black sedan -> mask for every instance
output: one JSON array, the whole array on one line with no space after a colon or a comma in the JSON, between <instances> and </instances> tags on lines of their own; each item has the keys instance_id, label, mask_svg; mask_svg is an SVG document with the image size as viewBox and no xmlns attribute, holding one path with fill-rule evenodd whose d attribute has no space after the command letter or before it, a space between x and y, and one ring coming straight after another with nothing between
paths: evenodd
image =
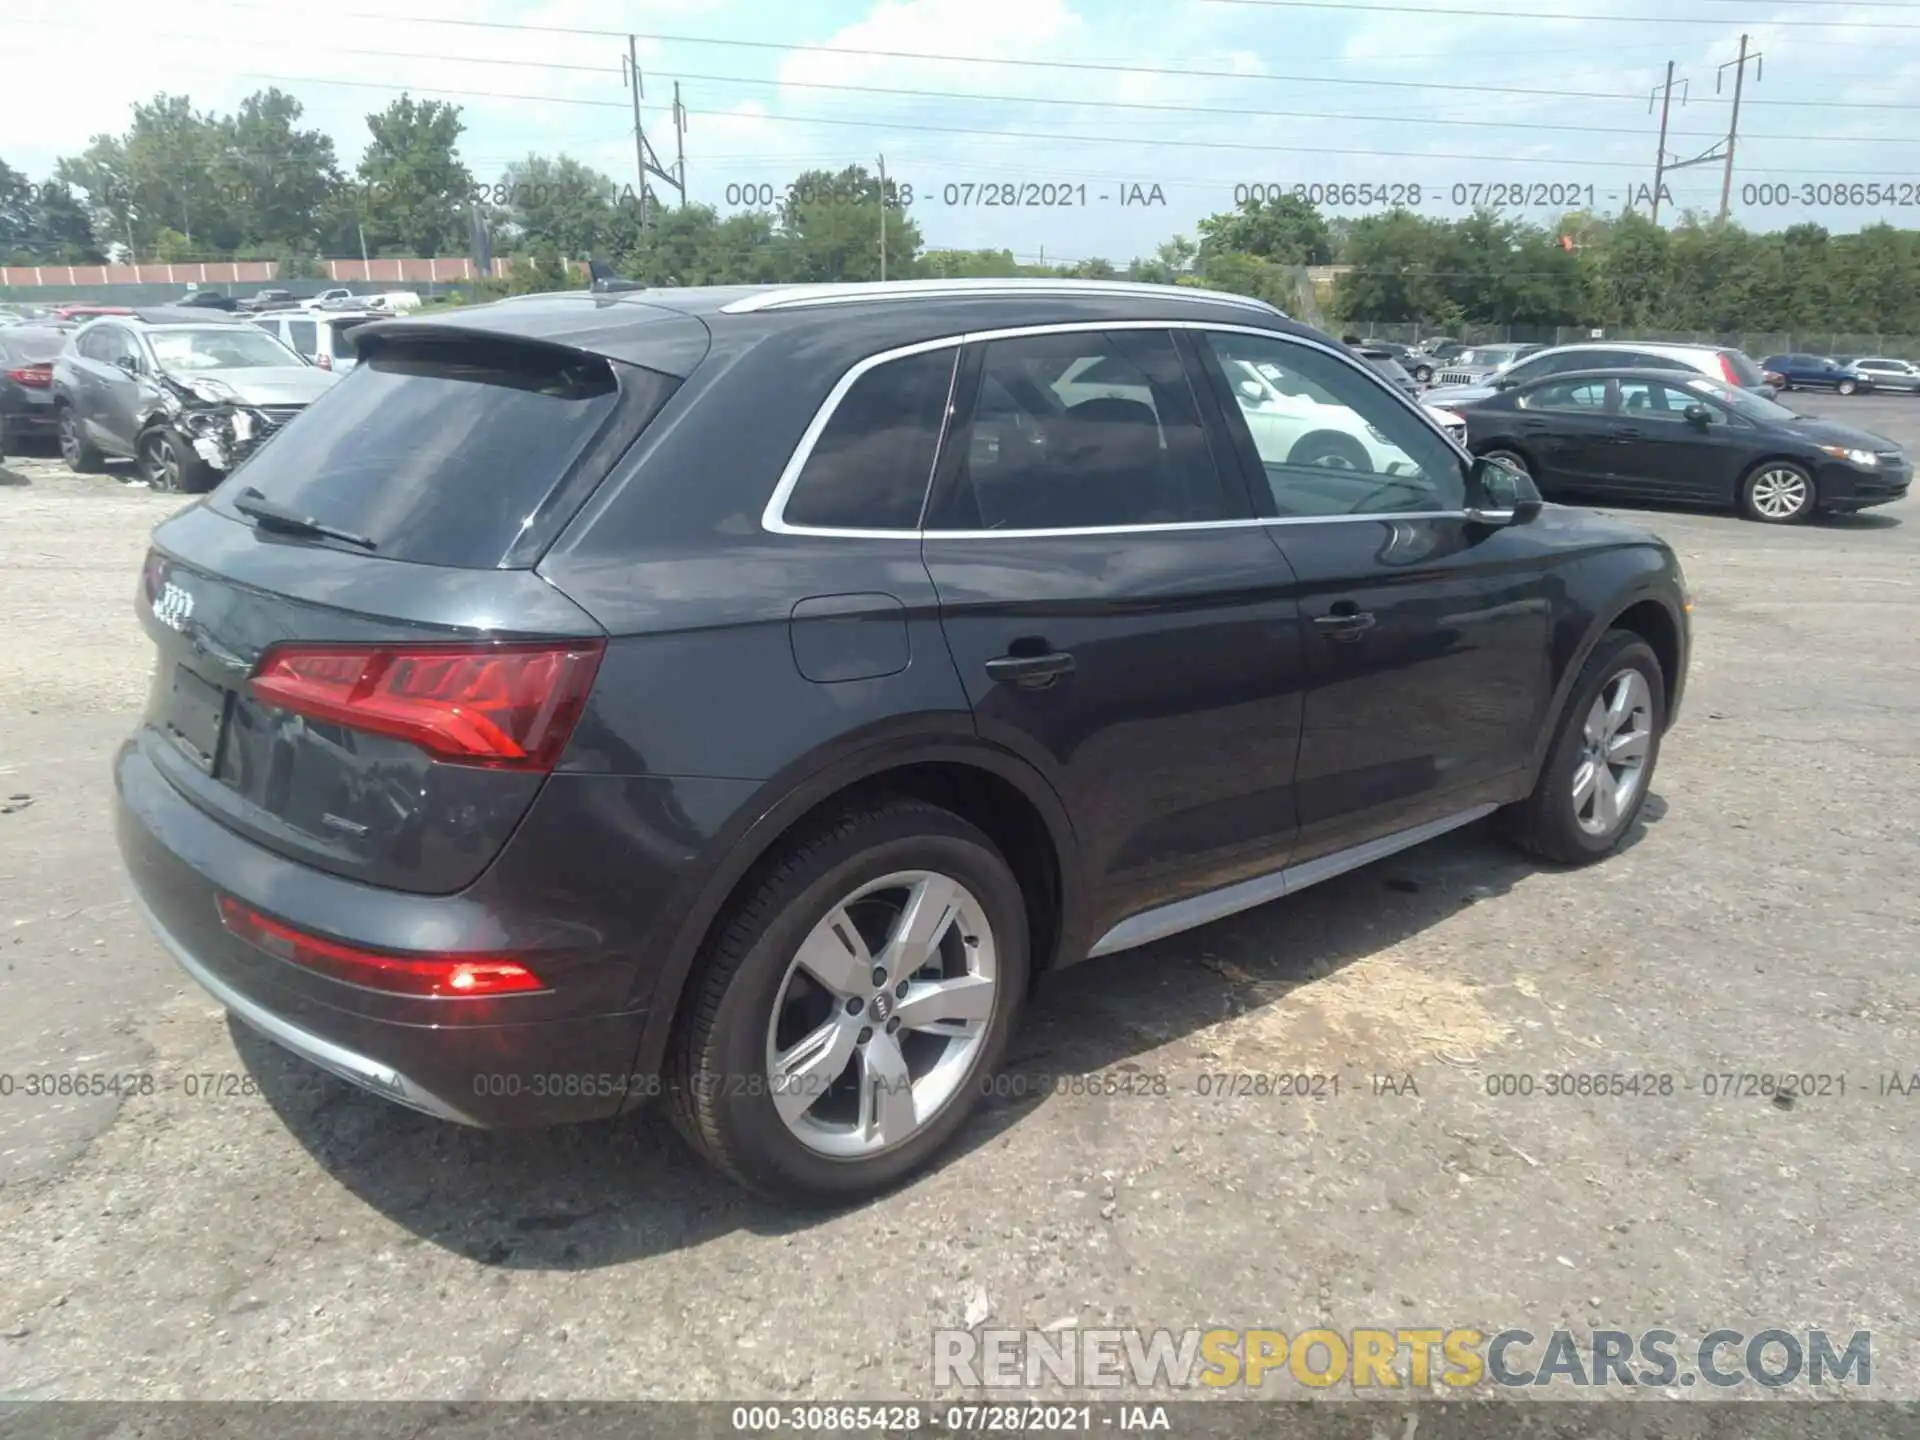
<instances>
[{"instance_id":1,"label":"black sedan","mask_svg":"<svg viewBox=\"0 0 1920 1440\"><path fill-rule=\"evenodd\" d=\"M1468 425L1468 444L1475 454L1497 456L1528 471L1543 494L1708 503L1733 507L1749 519L1788 524L1821 512L1848 512L1895 501L1906 496L1912 477L1912 462L1894 441L1852 427L1796 413L1770 400L1701 375L1609 368L1556 375L1457 409Z\"/></svg>"},{"instance_id":2,"label":"black sedan","mask_svg":"<svg viewBox=\"0 0 1920 1440\"><path fill-rule=\"evenodd\" d=\"M0 456L22 453L22 441L52 445L56 437L51 383L52 361L63 349L72 326L29 321L0 329Z\"/></svg>"}]
</instances>

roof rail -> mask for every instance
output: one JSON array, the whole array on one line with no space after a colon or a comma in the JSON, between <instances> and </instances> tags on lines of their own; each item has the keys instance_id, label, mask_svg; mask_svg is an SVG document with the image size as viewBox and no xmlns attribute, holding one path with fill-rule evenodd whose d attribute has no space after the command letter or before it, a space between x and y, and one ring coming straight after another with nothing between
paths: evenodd
<instances>
[{"instance_id":1,"label":"roof rail","mask_svg":"<svg viewBox=\"0 0 1920 1440\"><path fill-rule=\"evenodd\" d=\"M1197 299L1230 304L1285 318L1285 313L1269 303L1244 295L1185 286L1172 286L1135 282L1022 277L1002 279L986 278L937 279L854 283L825 283L775 288L735 300L721 307L722 313L737 314L900 299L1100 295Z\"/></svg>"}]
</instances>

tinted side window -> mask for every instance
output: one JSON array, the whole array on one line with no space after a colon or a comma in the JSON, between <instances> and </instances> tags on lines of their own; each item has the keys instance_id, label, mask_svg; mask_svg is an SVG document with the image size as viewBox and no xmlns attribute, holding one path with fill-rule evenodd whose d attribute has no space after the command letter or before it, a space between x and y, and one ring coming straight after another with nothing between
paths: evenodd
<instances>
[{"instance_id":1,"label":"tinted side window","mask_svg":"<svg viewBox=\"0 0 1920 1440\"><path fill-rule=\"evenodd\" d=\"M1672 358L1648 352L1629 352L1620 362L1628 368L1638 368L1662 370L1690 370L1694 367Z\"/></svg>"},{"instance_id":2,"label":"tinted side window","mask_svg":"<svg viewBox=\"0 0 1920 1440\"><path fill-rule=\"evenodd\" d=\"M983 349L979 397L967 421L964 457L952 492L929 529L1030 530L1204 522L1237 514L1202 427L1187 375L1171 335L1162 331L1115 331L1065 334L988 342Z\"/></svg>"},{"instance_id":3,"label":"tinted side window","mask_svg":"<svg viewBox=\"0 0 1920 1440\"><path fill-rule=\"evenodd\" d=\"M826 528L912 530L918 528L959 347L949 347L883 363L863 374L842 398L816 442L783 512L787 523Z\"/></svg>"},{"instance_id":4,"label":"tinted side window","mask_svg":"<svg viewBox=\"0 0 1920 1440\"><path fill-rule=\"evenodd\" d=\"M294 349L304 356L316 353L316 322L307 320L288 321L288 334L282 338L286 339Z\"/></svg>"},{"instance_id":5,"label":"tinted side window","mask_svg":"<svg viewBox=\"0 0 1920 1440\"><path fill-rule=\"evenodd\" d=\"M1605 363L1604 357L1588 352L1571 352L1566 354L1536 357L1519 362L1509 370L1506 378L1519 382L1526 382L1545 378L1552 375Z\"/></svg>"},{"instance_id":6,"label":"tinted side window","mask_svg":"<svg viewBox=\"0 0 1920 1440\"><path fill-rule=\"evenodd\" d=\"M1227 377L1280 516L1327 516L1460 510L1465 502L1463 465L1453 448L1404 404L1367 375L1324 351L1297 342L1213 331L1206 336Z\"/></svg>"},{"instance_id":7,"label":"tinted side window","mask_svg":"<svg viewBox=\"0 0 1920 1440\"><path fill-rule=\"evenodd\" d=\"M1618 409L1618 381L1584 380L1543 384L1522 397L1518 402L1521 407L1530 410L1563 410L1587 414L1607 413ZM1611 390L1614 402L1610 407L1608 397Z\"/></svg>"}]
</instances>

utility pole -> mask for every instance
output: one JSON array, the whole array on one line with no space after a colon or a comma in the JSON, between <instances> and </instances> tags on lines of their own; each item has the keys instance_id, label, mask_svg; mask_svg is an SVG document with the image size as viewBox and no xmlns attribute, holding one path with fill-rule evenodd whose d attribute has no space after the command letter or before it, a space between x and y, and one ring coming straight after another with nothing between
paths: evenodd
<instances>
[{"instance_id":1,"label":"utility pole","mask_svg":"<svg viewBox=\"0 0 1920 1440\"><path fill-rule=\"evenodd\" d=\"M650 224L649 175L656 177L678 193L683 208L686 202L684 139L686 113L680 99L678 82L674 88L673 116L676 139L676 160L672 172L662 167L654 150L645 137L642 116L643 82L637 59L637 36L629 34L628 51L623 63L623 82L630 88L634 131L640 229L644 232Z\"/></svg>"},{"instance_id":2,"label":"utility pole","mask_svg":"<svg viewBox=\"0 0 1920 1440\"><path fill-rule=\"evenodd\" d=\"M686 186L684 140L686 125L686 111L681 102L679 81L674 84L673 112L676 140L676 153L675 172L682 209L686 204Z\"/></svg>"},{"instance_id":3,"label":"utility pole","mask_svg":"<svg viewBox=\"0 0 1920 1440\"><path fill-rule=\"evenodd\" d=\"M1657 226L1659 219L1660 196L1667 164L1666 140L1667 136L1671 97L1674 83L1675 62L1670 60L1667 64L1666 80L1661 92L1660 124L1651 205L1651 220Z\"/></svg>"},{"instance_id":4,"label":"utility pole","mask_svg":"<svg viewBox=\"0 0 1920 1440\"><path fill-rule=\"evenodd\" d=\"M1740 107L1743 87L1745 65L1751 57L1756 62L1756 79L1764 78L1760 52L1754 52L1750 57L1748 49L1749 37L1743 33L1740 38L1740 46L1738 60L1721 65L1716 73L1716 92L1730 63L1736 71L1729 132L1725 145L1725 168L1718 222L1723 228L1728 219Z\"/></svg>"},{"instance_id":5,"label":"utility pole","mask_svg":"<svg viewBox=\"0 0 1920 1440\"><path fill-rule=\"evenodd\" d=\"M879 170L879 226L880 248L880 280L884 283L886 279L887 267L887 244L886 221L887 206L886 179L884 153L878 156Z\"/></svg>"},{"instance_id":6,"label":"utility pole","mask_svg":"<svg viewBox=\"0 0 1920 1440\"><path fill-rule=\"evenodd\" d=\"M637 61L637 37L630 33L627 59L628 63L623 79L627 81L631 96L638 185L639 226L643 233L648 226L646 145L641 110L642 91L640 73Z\"/></svg>"}]
</instances>

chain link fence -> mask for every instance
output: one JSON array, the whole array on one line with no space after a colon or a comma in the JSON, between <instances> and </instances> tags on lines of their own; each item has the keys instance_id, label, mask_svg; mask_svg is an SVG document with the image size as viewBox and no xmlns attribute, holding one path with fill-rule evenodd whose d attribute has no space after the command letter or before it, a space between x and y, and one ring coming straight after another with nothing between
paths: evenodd
<instances>
[{"instance_id":1,"label":"chain link fence","mask_svg":"<svg viewBox=\"0 0 1920 1440\"><path fill-rule=\"evenodd\" d=\"M1920 361L1920 336L1838 332L1731 332L1620 327L1616 328L1463 325L1451 328L1413 324L1346 322L1337 327L1340 335L1354 334L1370 340L1387 340L1410 345L1442 337L1472 344L1523 343L1562 345L1596 340L1658 342L1712 345L1739 349L1755 359L1790 353L1858 357L1888 357Z\"/></svg>"}]
</instances>

